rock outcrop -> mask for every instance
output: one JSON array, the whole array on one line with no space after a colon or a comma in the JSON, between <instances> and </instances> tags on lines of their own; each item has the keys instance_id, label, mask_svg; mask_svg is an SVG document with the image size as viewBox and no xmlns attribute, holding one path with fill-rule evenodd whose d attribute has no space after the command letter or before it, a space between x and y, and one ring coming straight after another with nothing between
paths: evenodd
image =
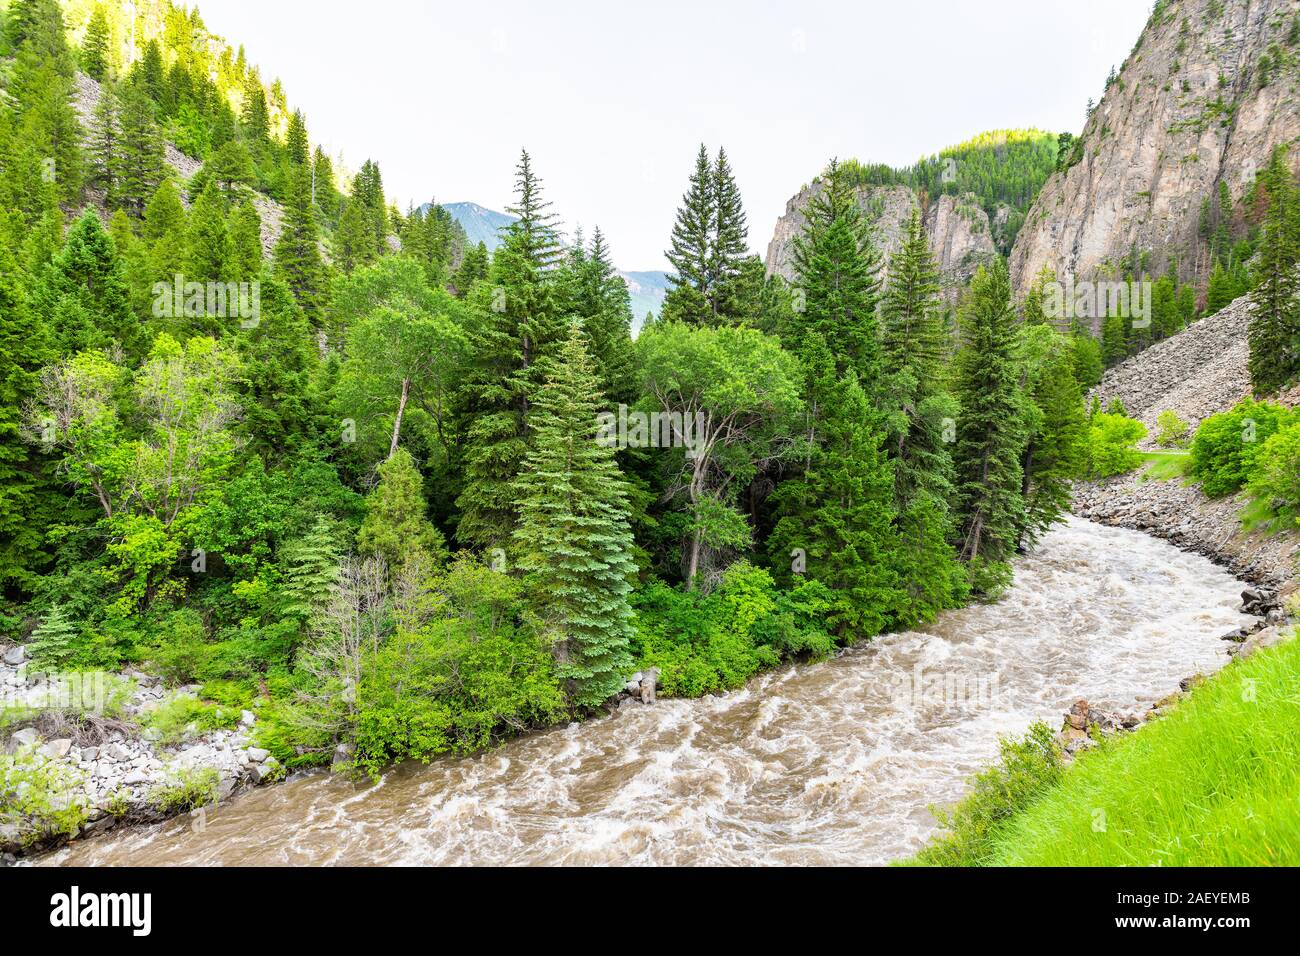
<instances>
[{"instance_id":1,"label":"rock outcrop","mask_svg":"<svg viewBox=\"0 0 1300 956\"><path fill-rule=\"evenodd\" d=\"M278 202L258 192L250 190L248 194L261 219L261 239L264 255L272 256L282 229L283 209ZM78 72L75 78L73 105L84 133L88 136L95 124L95 113L102 94L101 84L88 75ZM164 142L165 162L181 182L188 180L202 167L201 161L184 153L169 142ZM97 196L92 189L91 196L102 218L107 218L102 193ZM182 202L188 209L189 201L182 190Z\"/></svg>"},{"instance_id":2,"label":"rock outcrop","mask_svg":"<svg viewBox=\"0 0 1300 956\"><path fill-rule=\"evenodd\" d=\"M943 195L923 210L923 224L943 277L945 292L950 302L981 264L996 254L992 227L987 214L974 197ZM871 225L875 242L886 262L901 245L907 222L913 213L922 208L917 194L906 185L857 187L856 195L858 205ZM794 241L806 224L805 211L810 203L825 187L820 179L803 189L787 203L786 211L778 221L766 257L767 274L781 276L792 283L796 279L793 262Z\"/></svg>"},{"instance_id":3,"label":"rock outcrop","mask_svg":"<svg viewBox=\"0 0 1300 956\"><path fill-rule=\"evenodd\" d=\"M1226 183L1237 201L1277 146L1300 138L1300 50L1287 42L1299 5L1293 0L1162 0L1157 6L1132 53L1085 124L1081 159L1065 172L1056 172L1042 188L1019 233L1011 257L1013 283L1021 295L1043 267L1084 280L1106 275L1134 250L1149 253L1148 268L1158 275L1175 256L1183 280L1205 272L1204 249L1197 235L1202 202ZM1292 150L1292 160L1300 168L1300 150Z\"/></svg>"}]
</instances>

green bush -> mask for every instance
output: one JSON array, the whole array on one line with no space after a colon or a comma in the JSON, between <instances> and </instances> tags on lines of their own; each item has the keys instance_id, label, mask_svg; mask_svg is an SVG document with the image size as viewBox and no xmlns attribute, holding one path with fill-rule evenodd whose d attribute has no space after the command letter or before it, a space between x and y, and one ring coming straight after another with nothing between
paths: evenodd
<instances>
[{"instance_id":1,"label":"green bush","mask_svg":"<svg viewBox=\"0 0 1300 956\"><path fill-rule=\"evenodd\" d=\"M20 844L27 847L53 836L74 836L86 820L86 809L78 794L84 782L82 775L66 765L47 757L34 747L25 747L11 755L0 753L0 824L17 826Z\"/></svg>"},{"instance_id":2,"label":"green bush","mask_svg":"<svg viewBox=\"0 0 1300 956\"><path fill-rule=\"evenodd\" d=\"M1159 429L1156 440L1157 444L1165 448L1180 448L1185 446L1189 435L1190 427L1177 413L1171 410L1165 410L1160 413L1157 419L1157 425Z\"/></svg>"},{"instance_id":3,"label":"green bush","mask_svg":"<svg viewBox=\"0 0 1300 956\"><path fill-rule=\"evenodd\" d=\"M1097 413L1091 419L1087 441L1087 453L1089 473L1092 478L1104 478L1131 471L1141 465L1143 458L1136 446L1147 434L1147 428L1140 422L1123 414Z\"/></svg>"},{"instance_id":4,"label":"green bush","mask_svg":"<svg viewBox=\"0 0 1300 956\"><path fill-rule=\"evenodd\" d=\"M170 772L166 781L150 791L149 800L164 813L178 813L217 803L220 777L216 769L209 767L197 768L179 768Z\"/></svg>"},{"instance_id":5,"label":"green bush","mask_svg":"<svg viewBox=\"0 0 1300 956\"><path fill-rule=\"evenodd\" d=\"M1063 773L1061 754L1053 732L1045 723L1033 724L1022 738L1005 738L1000 742L1001 762L973 778L970 794L949 811L934 810L941 826L947 831L928 846L912 861L918 864L942 866L967 865L985 858L1006 825L1060 781Z\"/></svg>"},{"instance_id":6,"label":"green bush","mask_svg":"<svg viewBox=\"0 0 1300 956\"><path fill-rule=\"evenodd\" d=\"M727 569L717 589L709 595L685 592L654 581L636 593L634 600L637 611L637 640L633 649L642 666L660 668L659 686L665 696L691 697L741 686L758 671L795 655L826 656L836 642L821 626L827 611L835 605L835 595L817 581L806 581L788 592L778 589L767 571L741 560Z\"/></svg>"},{"instance_id":7,"label":"green bush","mask_svg":"<svg viewBox=\"0 0 1300 956\"><path fill-rule=\"evenodd\" d=\"M141 724L158 732L160 741L167 744L180 742L192 733L199 734L216 729L232 729L238 726L240 713L238 709L224 707L188 696L178 696L170 699L156 709L143 715L140 720Z\"/></svg>"},{"instance_id":8,"label":"green bush","mask_svg":"<svg viewBox=\"0 0 1300 956\"><path fill-rule=\"evenodd\" d=\"M1251 493L1266 500L1277 513L1300 525L1300 419L1281 428L1268 438L1259 449L1249 481Z\"/></svg>"},{"instance_id":9,"label":"green bush","mask_svg":"<svg viewBox=\"0 0 1300 956\"><path fill-rule=\"evenodd\" d=\"M1281 427L1294 420L1295 415L1279 405L1245 399L1228 412L1211 416L1201 423L1191 444L1192 475L1201 482L1204 492L1211 497L1222 497L1239 491L1250 478L1256 457L1269 438Z\"/></svg>"}]
</instances>

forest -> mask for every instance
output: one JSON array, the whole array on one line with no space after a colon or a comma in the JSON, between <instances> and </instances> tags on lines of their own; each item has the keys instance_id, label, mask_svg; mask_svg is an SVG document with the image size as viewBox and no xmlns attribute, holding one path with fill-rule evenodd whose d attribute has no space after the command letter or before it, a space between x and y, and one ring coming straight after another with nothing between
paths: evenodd
<instances>
[{"instance_id":1,"label":"forest","mask_svg":"<svg viewBox=\"0 0 1300 956\"><path fill-rule=\"evenodd\" d=\"M769 277L749 250L746 212L727 151L701 146L666 245L675 276L661 316L633 337L628 295L601 230L567 243L529 152L518 155L511 226L496 253L471 245L443 209L398 211L387 199L377 161L347 171L310 142L306 118L241 53L211 39L197 13L159 2L152 33L101 4L71 33L56 0L13 0L3 23L4 97L0 128L0 630L51 672L146 670L202 692L186 719L200 727L233 724L242 708L258 714L258 742L289 768L329 763L371 776L394 761L476 751L514 732L598 713L638 672L657 667L661 693L690 697L740 686L760 670L929 622L942 610L996 598L1011 583L1011 563L1068 512L1071 480L1132 469L1142 425L1083 398L1108 365L1215 309L1167 275L1156 281L1152 328L1060 326L1043 308L1047 275L1019 302L1001 257L980 269L960 299L956 329L946 324L937 266L917 215L899 252L885 262L856 202L856 188L885 175L831 161L795 249L797 283ZM1300 200L1280 152L1248 198L1207 210L1206 224L1229 300L1248 291L1261 303L1252 368L1261 397L1290 380L1299 364L1291 340ZM966 146L955 152L958 187L1022 213L1057 161L1055 136ZM894 177L941 191L942 156Z\"/></svg>"}]
</instances>

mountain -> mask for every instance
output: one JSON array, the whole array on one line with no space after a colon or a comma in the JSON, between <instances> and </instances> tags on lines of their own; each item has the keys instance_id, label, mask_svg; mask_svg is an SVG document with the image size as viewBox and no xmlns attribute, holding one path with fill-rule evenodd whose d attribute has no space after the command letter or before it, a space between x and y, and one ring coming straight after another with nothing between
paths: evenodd
<instances>
[{"instance_id":1,"label":"mountain","mask_svg":"<svg viewBox=\"0 0 1300 956\"><path fill-rule=\"evenodd\" d=\"M462 226L470 244L485 243L489 250L495 250L501 243L500 232L515 221L515 216L489 209L472 202L443 203L444 209ZM657 315L669 286L667 273L660 271L620 271L619 275L627 282L633 319L632 327L634 334L639 330L648 312ZM426 212L431 204L427 203L420 208Z\"/></svg>"},{"instance_id":2,"label":"mountain","mask_svg":"<svg viewBox=\"0 0 1300 956\"><path fill-rule=\"evenodd\" d=\"M515 218L505 213L488 209L472 202L461 202L442 205L462 227L470 244L485 243L490 251L494 251L501 243L500 231L509 226ZM425 212L431 204L426 204L420 208Z\"/></svg>"},{"instance_id":3,"label":"mountain","mask_svg":"<svg viewBox=\"0 0 1300 956\"><path fill-rule=\"evenodd\" d=\"M951 302L981 264L995 255L1008 253L1032 201L1055 167L1058 136L1042 130L990 130L901 169L849 159L840 163L840 172L856 189L857 203L872 226L876 244L887 258L899 247L908 218L918 210L942 273L947 297ZM803 230L807 205L825 186L820 176L791 199L776 226L765 260L768 273L793 281L793 241Z\"/></svg>"},{"instance_id":4,"label":"mountain","mask_svg":"<svg viewBox=\"0 0 1300 956\"><path fill-rule=\"evenodd\" d=\"M1152 275L1162 273L1175 258L1181 281L1204 280L1210 268L1205 209L1225 186L1235 205L1244 197L1275 146L1300 139L1300 25L1294 0L1160 0L1123 68L1107 81L1105 95L1090 115L1078 140L1039 194L1015 243L1010 262L1016 287L1022 293L1044 266L1084 281L1112 271L1126 257L1137 256ZM1291 162L1300 165L1300 150L1292 149Z\"/></svg>"}]
</instances>

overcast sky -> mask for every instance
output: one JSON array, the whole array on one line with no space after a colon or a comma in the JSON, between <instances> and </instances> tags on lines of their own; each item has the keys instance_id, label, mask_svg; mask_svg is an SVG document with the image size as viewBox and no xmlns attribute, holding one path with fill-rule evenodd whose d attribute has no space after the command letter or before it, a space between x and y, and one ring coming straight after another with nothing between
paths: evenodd
<instances>
[{"instance_id":1,"label":"overcast sky","mask_svg":"<svg viewBox=\"0 0 1300 956\"><path fill-rule=\"evenodd\" d=\"M568 227L601 225L611 241L616 262L629 271L667 268L662 252L699 143L726 146L746 203L751 248L762 254L787 200L834 156L903 165L985 129L1028 126L1078 132L1088 98L1100 99L1106 73L1129 53L1150 11L1150 0L840 0L836 2L597 0L415 2L411 0L198 0L208 28L245 48L266 78L281 77L291 105L304 109L313 141L344 155L352 169L367 157L379 161L389 197L404 209L409 201L473 201L498 210L510 203L513 171L521 146L529 150L555 208Z\"/></svg>"}]
</instances>

